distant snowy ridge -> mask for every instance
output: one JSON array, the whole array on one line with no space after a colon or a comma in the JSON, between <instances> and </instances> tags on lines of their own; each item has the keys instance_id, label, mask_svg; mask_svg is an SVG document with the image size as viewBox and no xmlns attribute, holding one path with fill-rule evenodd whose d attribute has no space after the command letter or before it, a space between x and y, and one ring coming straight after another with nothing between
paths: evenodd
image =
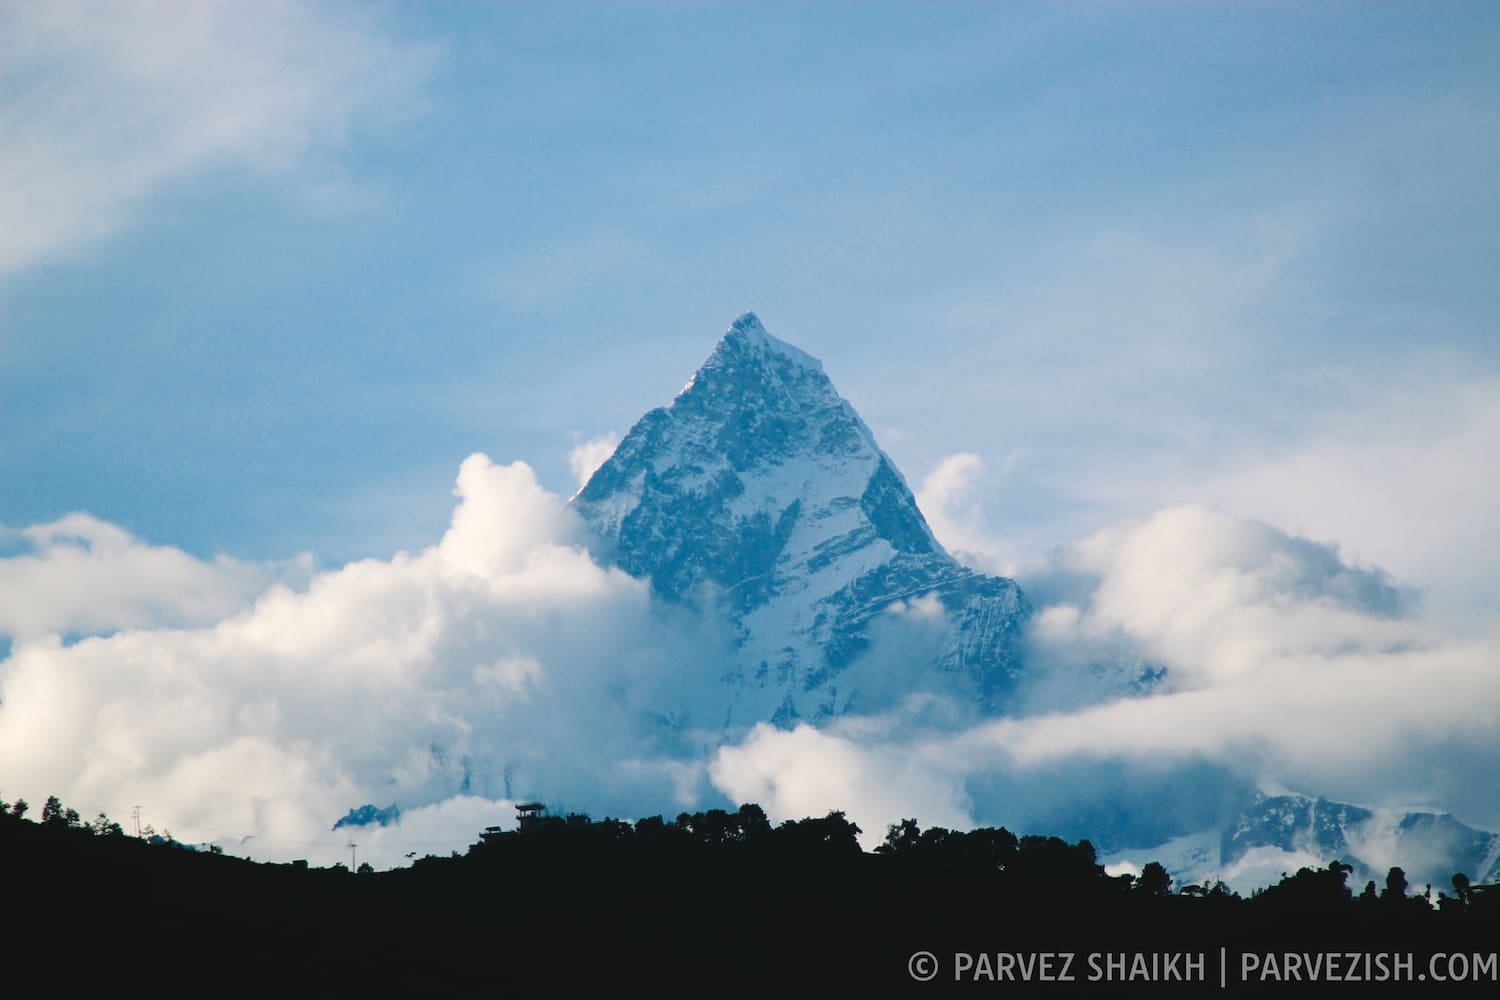
<instances>
[{"instance_id":1,"label":"distant snowy ridge","mask_svg":"<svg viewBox=\"0 0 1500 1000\"><path fill-rule=\"evenodd\" d=\"M1158 859L1179 885L1222 880L1243 893L1268 884L1304 866L1324 867L1334 859L1354 867L1349 886L1356 894L1369 879L1382 886L1389 867L1402 866L1412 886L1431 884L1434 892L1452 892L1451 875L1461 872L1479 883L1500 881L1500 835L1471 828L1445 812L1384 811L1298 795L1255 795L1219 830L1190 834L1155 846L1113 852L1105 861L1127 868Z\"/></svg>"}]
</instances>

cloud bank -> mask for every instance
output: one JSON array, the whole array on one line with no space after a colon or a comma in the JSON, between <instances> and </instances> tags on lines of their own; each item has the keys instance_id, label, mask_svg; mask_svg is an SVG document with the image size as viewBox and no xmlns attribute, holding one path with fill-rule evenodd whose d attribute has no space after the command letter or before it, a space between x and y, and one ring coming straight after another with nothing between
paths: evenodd
<instances>
[{"instance_id":1,"label":"cloud bank","mask_svg":"<svg viewBox=\"0 0 1500 1000\"><path fill-rule=\"evenodd\" d=\"M143 547L87 517L31 531L44 551L0 561L0 578L24 590L26 578L43 578L74 597L50 612L23 610L12 653L0 666L0 749L6 792L38 797L56 792L82 810L121 814L143 803L148 821L187 840L216 840L269 857L318 856L337 861L345 834L331 835L332 822L358 803L399 803L407 813L400 826L450 817L449 849L472 841L474 808L419 812L457 795L494 804L522 794L566 806L624 810L637 801L691 804L701 783L692 766L671 763L701 757L692 709L706 700L694 677L714 685L712 634L651 605L646 584L597 565L576 541L577 526L561 499L542 490L526 465L497 466L476 454L459 471L452 525L429 549L312 574L301 586L278 581L245 603L240 568L197 562L178 552ZM69 642L38 629L65 621L75 630L110 631ZM100 579L139 588L92 607ZM411 836L383 833L391 850L365 856L389 864ZM94 538L93 547L58 550L64 529ZM115 576L131 564L165 570Z\"/></svg>"},{"instance_id":2,"label":"cloud bank","mask_svg":"<svg viewBox=\"0 0 1500 1000\"><path fill-rule=\"evenodd\" d=\"M80 514L15 534L25 547L0 561L10 653L0 666L0 781L8 795L59 795L82 811L124 816L137 803L157 829L262 857L344 860L350 836L380 866L465 846L483 826L509 822L511 801L539 797L558 807L629 816L757 800L777 820L844 809L875 844L889 823L911 815L930 825L1006 824L1013 828L1084 837L1095 824L1150 844L1211 824L1243 790L1296 791L1375 806L1447 808L1474 825L1500 825L1490 774L1500 765L1500 647L1495 635L1454 639L1422 619L1416 597L1378 569L1347 562L1335 547L1196 505L1169 508L1067 545L1020 579L1039 608L1027 635L1029 671L1010 716L984 719L940 691L907 692L898 675L942 609L921 599L893 608L851 676L889 694L880 713L836 719L825 726L724 732L723 664L733 655L731 636L711 617L653 602L647 584L597 562L565 501L540 487L530 468L473 455L459 469L449 530L429 548L322 570L199 561ZM361 803L401 806L402 821L387 828L332 832L333 822Z\"/></svg>"},{"instance_id":3,"label":"cloud bank","mask_svg":"<svg viewBox=\"0 0 1500 1000\"><path fill-rule=\"evenodd\" d=\"M890 822L891 798L930 805L932 812L1054 833L1064 826L1085 834L1079 809L1099 817L1158 798L1182 823L1139 831L1141 836L1173 836L1206 819L1238 790L1290 791L1377 806L1444 808L1473 824L1495 826L1500 812L1488 778L1500 761L1500 636L1452 639L1416 615L1414 597L1376 569L1348 565L1334 548L1287 534L1271 526L1196 507L1180 507L1109 528L1064 549L1020 581L1040 607L1031 627L1027 680L1016 716L951 727L894 715L880 720L843 720L820 733L759 730L740 746L719 750L712 774L731 796L756 794L774 807L804 812L842 806L866 826ZM844 775L831 792L826 774Z\"/></svg>"}]
</instances>

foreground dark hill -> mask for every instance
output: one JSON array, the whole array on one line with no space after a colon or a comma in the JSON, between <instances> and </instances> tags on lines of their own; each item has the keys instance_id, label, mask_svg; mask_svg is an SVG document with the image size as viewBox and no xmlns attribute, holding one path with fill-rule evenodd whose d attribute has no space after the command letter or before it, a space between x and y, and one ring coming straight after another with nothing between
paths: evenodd
<instances>
[{"instance_id":1,"label":"foreground dark hill","mask_svg":"<svg viewBox=\"0 0 1500 1000\"><path fill-rule=\"evenodd\" d=\"M1227 985L1244 989L1243 953L1390 952L1408 956L1412 995L1433 953L1463 955L1465 972L1493 991L1494 966L1484 964L1500 944L1500 909L1481 891L1434 910L1399 889L1360 901L1349 892L1342 867L1302 871L1249 901L1215 889L1171 895L1157 872L1136 881L1104 875L1090 845L987 829L960 833L902 824L873 855L858 849L854 827L840 814L771 826L757 806L718 811L628 823L575 816L534 821L518 832L490 832L463 856L423 859L408 869L376 874L262 864L53 823L0 819L0 876L7 916L3 947L6 986L116 987L135 978L164 993L388 995L413 992L617 989L635 983L657 991L737 994L751 988L803 995L813 990L995 988L992 978L1069 974L1073 982L1028 984L1026 996L1076 990L1199 993L1218 986L1221 957L1227 958ZM932 954L937 982L915 982L927 969L918 953Z\"/></svg>"}]
</instances>

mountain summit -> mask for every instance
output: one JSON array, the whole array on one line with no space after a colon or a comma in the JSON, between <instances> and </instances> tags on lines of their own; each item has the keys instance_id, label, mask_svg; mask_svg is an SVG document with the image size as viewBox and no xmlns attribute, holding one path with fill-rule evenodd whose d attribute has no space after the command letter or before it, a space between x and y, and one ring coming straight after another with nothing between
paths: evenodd
<instances>
[{"instance_id":1,"label":"mountain summit","mask_svg":"<svg viewBox=\"0 0 1500 1000\"><path fill-rule=\"evenodd\" d=\"M573 506L600 537L602 555L633 575L650 579L659 597L673 603L714 605L726 611L737 633L738 656L724 674L732 693L725 725L770 720L782 724L877 708L878 697L934 687L969 697L984 711L1000 707L1020 670L1015 638L1029 607L1013 580L980 575L954 561L932 534L906 482L852 406L839 395L816 359L770 335L752 313L738 318L673 402L642 417L574 499ZM850 668L875 658L881 620L906 619L908 636L899 655L900 683L871 663L847 679Z\"/></svg>"}]
</instances>

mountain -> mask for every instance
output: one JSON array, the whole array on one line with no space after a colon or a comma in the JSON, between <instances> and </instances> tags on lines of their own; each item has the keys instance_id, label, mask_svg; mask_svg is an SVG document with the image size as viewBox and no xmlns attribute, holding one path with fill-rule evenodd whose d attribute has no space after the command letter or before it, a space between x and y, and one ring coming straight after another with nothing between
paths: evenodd
<instances>
[{"instance_id":1,"label":"mountain","mask_svg":"<svg viewBox=\"0 0 1500 1000\"><path fill-rule=\"evenodd\" d=\"M693 705L697 725L734 730L766 720L781 726L881 711L914 694L937 692L986 714L1009 710L1021 674L1020 633L1031 608L1015 581L980 574L956 562L935 538L903 477L850 404L838 394L819 361L769 334L752 313L737 319L671 404L645 413L571 502L596 537L589 546L595 555L650 583L658 600L722 615L733 633L733 650L724 661L703 665L722 680L723 701ZM1202 787L1155 793L1127 787L1120 802L1101 792L1058 819L1070 834L1108 845L1143 844L1111 855L1119 863L1160 859L1180 883L1222 879L1245 891L1272 883L1284 872L1337 859L1355 865L1355 879L1382 882L1390 865L1403 865L1414 885L1445 885L1455 870L1480 880L1500 878L1500 836L1475 830L1444 814L1380 811L1300 796L1251 794L1225 773ZM1163 670L1133 661L1117 669L1101 664L1110 697L1150 697ZM1178 795L1206 797L1204 807L1184 812Z\"/></svg>"},{"instance_id":2,"label":"mountain","mask_svg":"<svg viewBox=\"0 0 1500 1000\"><path fill-rule=\"evenodd\" d=\"M922 670L895 683L906 693L931 687L962 694L985 712L1002 708L1019 675L1018 635L1030 607L1014 580L981 575L957 563L936 540L904 479L852 406L838 394L818 360L768 334L754 314L740 316L671 404L645 414L571 502L597 535L601 555L633 575L650 579L656 594L667 602L722 608L734 629L737 655L723 675L731 694L724 724L741 725L767 719L782 725L871 709L898 693L880 670L850 671L876 647L882 626L894 631L903 615L910 625L902 664L922 659Z\"/></svg>"},{"instance_id":3,"label":"mountain","mask_svg":"<svg viewBox=\"0 0 1500 1000\"><path fill-rule=\"evenodd\" d=\"M1275 882L1281 873L1338 860L1355 868L1348 882L1356 893L1367 880L1382 886L1389 867L1401 865L1414 888L1430 883L1435 891L1452 892L1450 878L1460 871L1476 882L1500 881L1500 835L1472 828L1446 813L1378 810L1295 794L1272 795L1252 794L1222 827L1178 838L1150 848L1119 851L1106 860L1119 861L1149 858L1160 860L1180 885L1222 880L1243 892Z\"/></svg>"},{"instance_id":4,"label":"mountain","mask_svg":"<svg viewBox=\"0 0 1500 1000\"><path fill-rule=\"evenodd\" d=\"M1298 795L1255 796L1224 831L1220 851L1222 860L1235 864L1254 850L1267 848L1315 854L1325 861L1335 858L1355 866L1356 872L1381 883L1391 865L1403 865L1413 884L1430 883L1440 889L1448 889L1450 875L1461 870L1476 881L1487 882L1500 878L1500 835L1471 828L1445 812L1382 811Z\"/></svg>"}]
</instances>

